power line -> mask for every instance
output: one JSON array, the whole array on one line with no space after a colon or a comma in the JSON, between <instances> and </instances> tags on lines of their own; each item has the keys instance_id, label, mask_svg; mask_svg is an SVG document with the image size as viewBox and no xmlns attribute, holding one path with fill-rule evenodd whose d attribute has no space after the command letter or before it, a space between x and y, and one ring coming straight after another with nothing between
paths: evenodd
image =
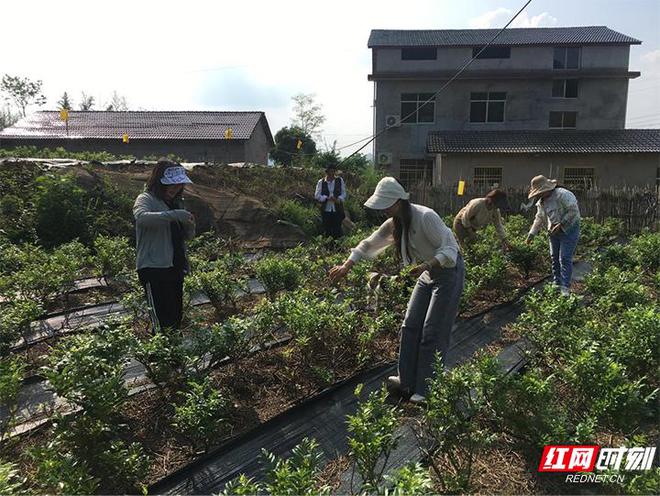
<instances>
[{"instance_id":1,"label":"power line","mask_svg":"<svg viewBox=\"0 0 660 496\"><path fill-rule=\"evenodd\" d=\"M416 113L427 104L435 100L436 97L456 79L471 65L473 61L477 59L481 53L493 43L524 10L530 4L532 0L527 0L521 9L496 33L494 37L475 54L459 69L457 73L453 76L436 92L427 100L420 105L412 112L400 119L404 121ZM385 127L380 131L369 137L341 148L357 145L362 141L368 140L367 142L340 162L338 166L344 163L367 146L379 136L390 129L397 126L391 125Z\"/></svg>"}]
</instances>

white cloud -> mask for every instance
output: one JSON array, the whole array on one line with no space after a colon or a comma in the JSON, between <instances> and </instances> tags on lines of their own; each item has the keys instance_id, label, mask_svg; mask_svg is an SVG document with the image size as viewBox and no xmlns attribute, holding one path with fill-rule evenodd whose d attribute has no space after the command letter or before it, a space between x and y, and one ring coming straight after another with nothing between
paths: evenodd
<instances>
[{"instance_id":1,"label":"white cloud","mask_svg":"<svg viewBox=\"0 0 660 496\"><path fill-rule=\"evenodd\" d=\"M471 28L475 28L482 29L503 27L513 15L515 11L502 7L486 12L477 17L471 19L467 22ZM541 14L530 17L525 10L516 17L510 27L549 27L557 25L558 19L552 16L547 12L542 12Z\"/></svg>"}]
</instances>

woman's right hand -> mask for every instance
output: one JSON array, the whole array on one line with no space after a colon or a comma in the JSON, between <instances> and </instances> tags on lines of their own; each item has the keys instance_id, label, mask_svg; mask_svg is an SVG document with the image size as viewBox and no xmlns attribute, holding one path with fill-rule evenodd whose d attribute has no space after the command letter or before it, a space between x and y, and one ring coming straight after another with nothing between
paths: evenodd
<instances>
[{"instance_id":1,"label":"woman's right hand","mask_svg":"<svg viewBox=\"0 0 660 496\"><path fill-rule=\"evenodd\" d=\"M350 271L353 264L349 262L345 262L344 264L335 266L330 270L329 275L330 279L333 283L338 281L344 278Z\"/></svg>"}]
</instances>

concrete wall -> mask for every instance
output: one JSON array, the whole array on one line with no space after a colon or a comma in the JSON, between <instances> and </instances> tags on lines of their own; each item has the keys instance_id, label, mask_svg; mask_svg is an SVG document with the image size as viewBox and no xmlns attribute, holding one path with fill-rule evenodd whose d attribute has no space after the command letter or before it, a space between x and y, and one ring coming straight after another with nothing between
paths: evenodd
<instances>
[{"instance_id":1,"label":"concrete wall","mask_svg":"<svg viewBox=\"0 0 660 496\"><path fill-rule=\"evenodd\" d=\"M253 132L251 137L245 144L245 161L253 163L262 164L266 165L268 162L268 157L271 147L264 128L259 122Z\"/></svg>"},{"instance_id":2,"label":"concrete wall","mask_svg":"<svg viewBox=\"0 0 660 496\"><path fill-rule=\"evenodd\" d=\"M437 180L442 184L454 185L461 178L471 183L475 167L502 167L502 187L528 186L533 175L541 174L563 181L564 167L594 167L595 184L601 188L628 186L648 186L655 187L657 170L660 165L660 154L656 153L621 154L603 153L599 154L443 154L436 157Z\"/></svg>"},{"instance_id":3,"label":"concrete wall","mask_svg":"<svg viewBox=\"0 0 660 496\"><path fill-rule=\"evenodd\" d=\"M522 129L549 130L549 115L551 111L578 111L577 129L623 129L625 125L628 79L581 79L578 84L578 98L552 98L552 80L499 80L489 81L471 80L454 82L437 97L435 105L435 122L431 124L405 124L388 130L377 138L375 144L376 157L380 152L392 152L393 162L395 168L401 158L424 158L426 154L426 141L429 131L448 130L517 130ZM431 81L378 81L375 109L375 127L377 133L384 128L386 115L401 115L401 93L435 93L442 83ZM506 92L505 119L503 123L470 123L470 92Z\"/></svg>"},{"instance_id":4,"label":"concrete wall","mask_svg":"<svg viewBox=\"0 0 660 496\"><path fill-rule=\"evenodd\" d=\"M401 60L401 48L387 48L373 49L376 53L376 66L372 68L374 73L379 72L435 71L458 69L468 60L472 57L472 47L453 47L449 48L437 48L437 60ZM469 71L488 70L553 70L553 62L554 46L513 46L511 50L511 57L507 59L477 59L470 66ZM588 68L627 69L629 60L629 45L599 45L597 46L582 46L581 51L581 68Z\"/></svg>"}]
</instances>

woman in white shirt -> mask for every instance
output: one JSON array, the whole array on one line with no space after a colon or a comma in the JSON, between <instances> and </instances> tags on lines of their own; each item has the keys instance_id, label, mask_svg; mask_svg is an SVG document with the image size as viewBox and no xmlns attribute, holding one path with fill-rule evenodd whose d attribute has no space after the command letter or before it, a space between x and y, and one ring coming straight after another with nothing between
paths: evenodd
<instances>
[{"instance_id":1,"label":"woman in white shirt","mask_svg":"<svg viewBox=\"0 0 660 496\"><path fill-rule=\"evenodd\" d=\"M528 198L535 198L537 202L537 213L527 238L528 245L533 238L545 225L549 233L550 248L552 261L552 270L555 284L559 287L561 294L565 296L569 295L572 274L573 258L580 232L580 213L577 200L572 192L564 188L558 187L556 180L551 180L540 174L532 179Z\"/></svg>"},{"instance_id":2,"label":"woman in white shirt","mask_svg":"<svg viewBox=\"0 0 660 496\"><path fill-rule=\"evenodd\" d=\"M401 331L399 362L399 375L388 378L390 383L405 393L412 394L410 401L417 403L424 402L428 389L427 381L432 375L436 351L440 352L444 365L449 347L451 332L458 310L464 282L464 265L455 237L436 212L428 207L410 203L408 194L394 177L386 177L379 182L374 193L365 203L366 207L384 211L388 218L373 234L359 243L345 262L330 270L330 279L336 281L346 276L355 263L363 259L372 259L394 244L403 265L414 265L411 272L418 280L410 298Z\"/></svg>"}]
</instances>

